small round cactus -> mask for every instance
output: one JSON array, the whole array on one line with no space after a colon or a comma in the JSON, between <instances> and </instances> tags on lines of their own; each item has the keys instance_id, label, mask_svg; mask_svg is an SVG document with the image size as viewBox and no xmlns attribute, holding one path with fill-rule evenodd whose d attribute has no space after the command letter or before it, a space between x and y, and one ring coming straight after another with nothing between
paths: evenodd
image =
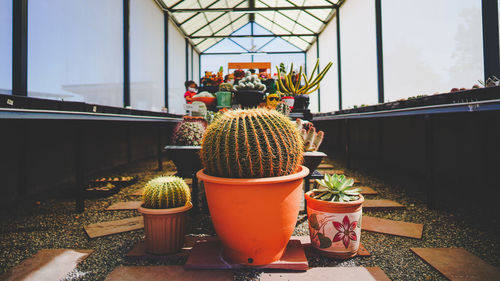
<instances>
[{"instance_id":1,"label":"small round cactus","mask_svg":"<svg viewBox=\"0 0 500 281\"><path fill-rule=\"evenodd\" d=\"M153 179L148 182L144 188L142 199L143 199L143 207L153 209L163 209L181 207L187 205L191 200L190 188L182 178L174 176L162 176Z\"/></svg>"},{"instance_id":2,"label":"small round cactus","mask_svg":"<svg viewBox=\"0 0 500 281\"><path fill-rule=\"evenodd\" d=\"M295 173L302 162L303 143L299 132L292 121L277 111L262 108L254 109L229 111L220 116L208 127L203 139L200 155L207 174L220 177L235 178L252 178L275 177Z\"/></svg>"},{"instance_id":3,"label":"small round cactus","mask_svg":"<svg viewBox=\"0 0 500 281\"><path fill-rule=\"evenodd\" d=\"M196 121L191 121L185 120L178 124L174 131L172 141L174 145L191 146L200 146L202 138L205 131L205 126L202 122Z\"/></svg>"}]
</instances>

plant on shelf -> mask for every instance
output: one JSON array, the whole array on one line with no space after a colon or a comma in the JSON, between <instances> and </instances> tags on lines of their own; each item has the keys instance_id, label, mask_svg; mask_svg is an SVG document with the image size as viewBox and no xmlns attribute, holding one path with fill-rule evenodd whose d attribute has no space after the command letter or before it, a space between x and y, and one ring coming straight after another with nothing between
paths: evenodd
<instances>
[{"instance_id":1,"label":"plant on shelf","mask_svg":"<svg viewBox=\"0 0 500 281\"><path fill-rule=\"evenodd\" d=\"M333 64L332 62L329 62L324 69L319 72L319 74L315 75L319 67L319 59L318 59L314 68L309 77L309 79L303 71L302 65L298 74L295 74L293 68L293 62L291 65L288 74L282 72L278 66L277 69L278 73L277 86L277 91L281 93L283 96L294 97L291 105L289 105L297 110L306 110L309 104L309 94L319 89L320 83ZM302 84L302 79L304 80L304 84Z\"/></svg>"},{"instance_id":2,"label":"plant on shelf","mask_svg":"<svg viewBox=\"0 0 500 281\"><path fill-rule=\"evenodd\" d=\"M344 175L335 174L331 175L325 174L324 178L316 181L320 186L306 193L307 209L311 243L315 250L327 257L340 258L349 258L356 255L360 244L362 209L363 197L360 193L360 189L353 187L354 180L346 178ZM333 228L326 228L325 225L333 225Z\"/></svg>"},{"instance_id":3,"label":"plant on shelf","mask_svg":"<svg viewBox=\"0 0 500 281\"><path fill-rule=\"evenodd\" d=\"M190 190L189 187L183 179L175 176L162 176L150 180L144 187L142 199L142 204L138 210L143 216L144 220L145 242L146 250L148 253L165 255L176 252L180 250L184 243L185 228L187 217L187 213L192 207Z\"/></svg>"},{"instance_id":4,"label":"plant on shelf","mask_svg":"<svg viewBox=\"0 0 500 281\"><path fill-rule=\"evenodd\" d=\"M172 137L172 145L166 146L165 148L169 159L172 160L176 167L178 176L186 177L190 177L202 167L201 161L199 155L200 147L203 135L206 129L207 123L207 119L200 117L184 116L183 121L177 124L177 125L174 129Z\"/></svg>"},{"instance_id":5,"label":"plant on shelf","mask_svg":"<svg viewBox=\"0 0 500 281\"><path fill-rule=\"evenodd\" d=\"M319 152L318 150L324 138L324 132L320 131L316 132L316 128L314 127L313 123L309 121L305 121L297 117L296 122L296 126L299 130L304 144L304 165L312 172L317 168L322 161L327 155L323 152Z\"/></svg>"},{"instance_id":6,"label":"plant on shelf","mask_svg":"<svg viewBox=\"0 0 500 281\"><path fill-rule=\"evenodd\" d=\"M290 115L291 109L285 102L280 102L276 105L275 109L279 112L286 116Z\"/></svg>"},{"instance_id":7,"label":"plant on shelf","mask_svg":"<svg viewBox=\"0 0 500 281\"><path fill-rule=\"evenodd\" d=\"M250 265L261 265L271 263L281 257L295 226L300 204L302 180L308 173L308 169L302 165L302 140L298 131L292 121L277 111L264 108L227 111L216 119L207 129L202 142L201 157L204 169L197 173L199 179L204 182L206 195L213 224L223 245L224 255L236 263Z\"/></svg>"},{"instance_id":8,"label":"plant on shelf","mask_svg":"<svg viewBox=\"0 0 500 281\"><path fill-rule=\"evenodd\" d=\"M233 88L237 91L235 95L236 102L240 104L243 108L255 107L261 103L264 99L265 95L266 87L260 80L257 75L253 74L249 71L247 71L246 76L239 81L237 86L236 84Z\"/></svg>"}]
</instances>

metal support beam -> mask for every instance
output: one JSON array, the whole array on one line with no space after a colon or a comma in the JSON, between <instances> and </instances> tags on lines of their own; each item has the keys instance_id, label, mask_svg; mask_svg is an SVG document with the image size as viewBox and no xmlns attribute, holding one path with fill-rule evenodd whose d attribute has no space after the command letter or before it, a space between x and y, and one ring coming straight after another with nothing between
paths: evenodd
<instances>
[{"instance_id":1,"label":"metal support beam","mask_svg":"<svg viewBox=\"0 0 500 281\"><path fill-rule=\"evenodd\" d=\"M297 34L293 34L289 33L291 34L274 34L264 35L260 34L248 35L230 35L232 34L226 35L217 35L197 36L191 36L188 38L193 39L197 39L216 38L252 38L250 37L258 38L262 37L266 38L281 37L312 37L320 35L315 33Z\"/></svg>"},{"instance_id":2,"label":"metal support beam","mask_svg":"<svg viewBox=\"0 0 500 281\"><path fill-rule=\"evenodd\" d=\"M185 38L185 79L186 77L185 81L188 81L189 79L189 62L188 51L189 45L188 40L189 39Z\"/></svg>"},{"instance_id":3,"label":"metal support beam","mask_svg":"<svg viewBox=\"0 0 500 281\"><path fill-rule=\"evenodd\" d=\"M28 0L13 0L13 11L12 48L12 95L27 96L27 47L28 33Z\"/></svg>"},{"instance_id":4,"label":"metal support beam","mask_svg":"<svg viewBox=\"0 0 500 281\"><path fill-rule=\"evenodd\" d=\"M290 51L288 52L264 52L260 53L256 52L252 53L253 52L231 52L205 53L201 53L204 55L230 55L251 54L257 55L261 54L265 55L266 54L301 54L305 52L301 51Z\"/></svg>"},{"instance_id":5,"label":"metal support beam","mask_svg":"<svg viewBox=\"0 0 500 281\"><path fill-rule=\"evenodd\" d=\"M125 107L130 106L130 54L129 49L130 51L129 34L129 24L130 20L129 16L130 14L130 0L123 0L123 59L124 73L123 80L124 78L123 96L123 106Z\"/></svg>"},{"instance_id":6,"label":"metal support beam","mask_svg":"<svg viewBox=\"0 0 500 281\"><path fill-rule=\"evenodd\" d=\"M320 64L319 62L320 56L319 39L319 35L316 39L316 48L318 64L317 72L318 76L320 72ZM317 91L318 95L318 112L321 112L321 96L320 92L321 88L319 87Z\"/></svg>"},{"instance_id":7,"label":"metal support beam","mask_svg":"<svg viewBox=\"0 0 500 281\"><path fill-rule=\"evenodd\" d=\"M207 12L227 12L250 13L255 13L265 11L278 11L297 10L302 11L306 10L323 9L332 9L337 7L337 5L320 5L316 6L295 6L273 7L245 7L237 8L239 7L231 8L199 8L173 9L169 8L168 10L172 13L186 13Z\"/></svg>"},{"instance_id":8,"label":"metal support beam","mask_svg":"<svg viewBox=\"0 0 500 281\"><path fill-rule=\"evenodd\" d=\"M485 83L488 78L493 76L500 77L500 58L499 35L498 10L498 0L482 0L482 11L483 33L483 46L484 68L484 73Z\"/></svg>"},{"instance_id":9,"label":"metal support beam","mask_svg":"<svg viewBox=\"0 0 500 281\"><path fill-rule=\"evenodd\" d=\"M342 81L341 68L342 70L341 63L341 47L340 26L340 19L339 8L337 8L336 11L336 30L337 51L337 57L338 77L338 96L339 110L342 110Z\"/></svg>"},{"instance_id":10,"label":"metal support beam","mask_svg":"<svg viewBox=\"0 0 500 281\"><path fill-rule=\"evenodd\" d=\"M381 0L375 0L376 25L376 33L377 55L377 63L378 85L378 103L384 103L384 79L383 56L383 48L382 25L381 1Z\"/></svg>"},{"instance_id":11,"label":"metal support beam","mask_svg":"<svg viewBox=\"0 0 500 281\"><path fill-rule=\"evenodd\" d=\"M190 55L191 59L190 57L191 67L191 80L195 81L194 80L194 63L193 59L194 55L194 48L192 45L190 48Z\"/></svg>"},{"instance_id":12,"label":"metal support beam","mask_svg":"<svg viewBox=\"0 0 500 281\"><path fill-rule=\"evenodd\" d=\"M201 66L202 54L200 54L202 53L198 54L198 79L202 78L201 77ZM200 80L198 84L202 83L201 82Z\"/></svg>"},{"instance_id":13,"label":"metal support beam","mask_svg":"<svg viewBox=\"0 0 500 281\"><path fill-rule=\"evenodd\" d=\"M168 67L169 63L169 16L168 12L164 12L164 106L167 110L168 112L169 102L168 96L169 90L169 71Z\"/></svg>"}]
</instances>

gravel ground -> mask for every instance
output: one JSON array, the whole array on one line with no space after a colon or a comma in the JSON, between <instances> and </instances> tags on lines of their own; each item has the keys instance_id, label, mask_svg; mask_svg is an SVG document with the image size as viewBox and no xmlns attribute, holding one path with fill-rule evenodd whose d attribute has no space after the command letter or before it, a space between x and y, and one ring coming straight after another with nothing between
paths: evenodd
<instances>
[{"instance_id":1,"label":"gravel ground","mask_svg":"<svg viewBox=\"0 0 500 281\"><path fill-rule=\"evenodd\" d=\"M163 173L156 170L156 163L152 160L138 163L102 176L138 176L138 182L107 198L87 200L85 213L81 214L74 213L74 201L61 198L36 202L26 202L23 206L0 212L0 275L41 249L53 248L93 249L95 252L79 265L77 269L68 275L67 280L103 280L116 266L123 265L156 264L152 261L131 263L124 259L125 254L131 250L135 244L144 238L143 229L94 239L89 239L83 229L85 225L140 215L137 211L105 211L105 208L115 202L137 200L137 196L128 196L134 191L140 188L150 179ZM343 261L334 260L318 257L309 258L309 266L314 267L339 266L380 266L392 280L447 280L410 251L410 247L462 247L494 266L500 267L500 227L486 218L476 218L456 215L443 211L429 210L417 194L411 194L397 186L388 186L378 179L354 172L345 170L348 175L356 177L365 185L371 186L380 193L375 196L367 196L368 199L384 198L394 200L408 207L404 210L382 211L366 211L365 214L377 217L420 223L424 223L424 231L422 240L387 235L369 232L362 232L362 242L371 254L371 257L358 257ZM208 215L190 216L188 234L215 234ZM256 280L261 272L254 270L236 270L235 280ZM294 235L308 235L308 227L305 215L301 213ZM156 263L181 265L185 262L186 256L174 255ZM165 162L165 169L173 170L173 163ZM332 162L336 169L344 169L340 164Z\"/></svg>"}]
</instances>

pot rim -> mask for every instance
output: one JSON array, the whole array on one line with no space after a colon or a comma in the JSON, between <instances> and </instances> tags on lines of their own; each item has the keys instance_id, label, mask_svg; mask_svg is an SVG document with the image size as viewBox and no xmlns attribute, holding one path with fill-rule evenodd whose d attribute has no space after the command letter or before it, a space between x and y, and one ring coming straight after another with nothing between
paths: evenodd
<instances>
[{"instance_id":1,"label":"pot rim","mask_svg":"<svg viewBox=\"0 0 500 281\"><path fill-rule=\"evenodd\" d=\"M309 169L301 164L299 171L289 175L275 177L257 178L229 178L212 176L204 173L205 169L199 170L196 175L200 180L208 182L221 184L242 185L267 184L278 183L297 180L302 179L308 175L309 175Z\"/></svg>"},{"instance_id":2,"label":"pot rim","mask_svg":"<svg viewBox=\"0 0 500 281\"><path fill-rule=\"evenodd\" d=\"M362 194L359 194L360 198L359 199L355 201L343 202L335 202L319 200L314 198L309 195L313 193L313 191L312 190L305 193L306 200L310 200L313 201L320 206L325 206L325 207L329 206L342 207L340 208L347 207L353 207L358 205L362 205L363 201L364 203L364 198Z\"/></svg>"},{"instance_id":3,"label":"pot rim","mask_svg":"<svg viewBox=\"0 0 500 281\"><path fill-rule=\"evenodd\" d=\"M319 151L307 151L303 152L304 157L305 156L318 157L323 156L321 157L326 157L327 155L326 153Z\"/></svg>"},{"instance_id":4,"label":"pot rim","mask_svg":"<svg viewBox=\"0 0 500 281\"><path fill-rule=\"evenodd\" d=\"M152 215L163 215L174 214L188 211L189 210L193 207L192 202L187 202L189 203L184 206L174 208L162 209L156 209L146 208L141 205L138 209L139 212L143 214Z\"/></svg>"}]
</instances>

